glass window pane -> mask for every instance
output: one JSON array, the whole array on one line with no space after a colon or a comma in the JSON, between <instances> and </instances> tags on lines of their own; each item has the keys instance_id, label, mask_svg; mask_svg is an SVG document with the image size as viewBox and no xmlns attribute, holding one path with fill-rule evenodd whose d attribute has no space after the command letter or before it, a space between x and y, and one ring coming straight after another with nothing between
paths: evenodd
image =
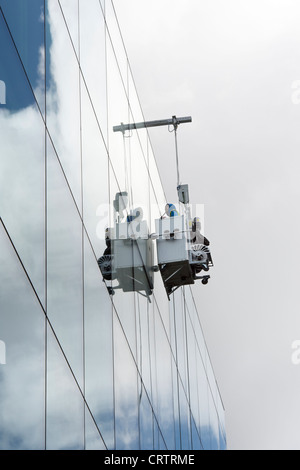
<instances>
[{"instance_id":1,"label":"glass window pane","mask_svg":"<svg viewBox=\"0 0 300 470\"><path fill-rule=\"evenodd\" d=\"M107 144L107 114L106 81L106 47L105 49L106 38L105 23L102 9L99 0L89 0L87 9L87 4L86 0L80 0L79 9L80 15L80 64L82 72L82 91L88 94L88 99L90 102L105 141ZM83 116L83 120L88 126L88 121ZM100 134L98 130L94 135Z\"/></svg>"},{"instance_id":2,"label":"glass window pane","mask_svg":"<svg viewBox=\"0 0 300 470\"><path fill-rule=\"evenodd\" d=\"M80 97L81 93L80 82L80 72L78 58L74 50L69 28L68 17L64 17L64 10L60 8L59 2L48 0L47 47L46 52L48 65L47 70L47 126L51 141L61 162L67 181L79 210L81 210L81 131ZM71 14L73 29L78 27L78 19L77 2L66 2L71 8L67 10Z\"/></svg>"},{"instance_id":3,"label":"glass window pane","mask_svg":"<svg viewBox=\"0 0 300 470\"><path fill-rule=\"evenodd\" d=\"M155 395L154 408L165 445L169 448L174 448L175 444L174 425L174 417L172 381L172 357L166 332L167 331L163 322L162 313L156 304L154 310L154 329L150 334L154 334L155 344L155 353L154 351L155 362L153 362L155 373ZM162 437L159 442L162 444Z\"/></svg>"},{"instance_id":4,"label":"glass window pane","mask_svg":"<svg viewBox=\"0 0 300 470\"><path fill-rule=\"evenodd\" d=\"M3 36L5 27L1 23L0 30L0 41L2 52L5 58L0 58L0 79L5 81L7 88L7 107L11 110L16 111L33 104L36 100L43 115L45 111L45 76L44 71L45 67L44 40L44 0L0 0L0 6L2 9L1 16L5 17L5 22L15 44L13 47L18 55L19 59L19 65L15 64L8 65L6 61L10 56L5 56L7 52L6 41ZM30 92L24 93L24 87L20 87L18 82L20 72L17 73L17 68L25 70L30 84L30 88L34 91L34 95Z\"/></svg>"},{"instance_id":5,"label":"glass window pane","mask_svg":"<svg viewBox=\"0 0 300 470\"><path fill-rule=\"evenodd\" d=\"M86 89L83 86L81 97L82 131L82 176L83 198L83 218L86 231L98 257L101 256L106 248L105 237L105 231L109 224L110 213L109 202L109 179L108 156L106 147L103 140L102 130L96 117Z\"/></svg>"},{"instance_id":6,"label":"glass window pane","mask_svg":"<svg viewBox=\"0 0 300 470\"><path fill-rule=\"evenodd\" d=\"M141 387L140 393L139 416L140 440L140 448L144 450L150 450L154 449L154 429L153 431L154 423L154 418L152 410L151 405L146 395L143 387Z\"/></svg>"},{"instance_id":7,"label":"glass window pane","mask_svg":"<svg viewBox=\"0 0 300 470\"><path fill-rule=\"evenodd\" d=\"M83 343L83 288L82 241L82 226L81 219L76 207L55 152L50 142L48 140L47 151L47 200L48 204L47 217L47 312L56 334L64 350L78 381L82 387L83 379L83 361L82 357Z\"/></svg>"},{"instance_id":8,"label":"glass window pane","mask_svg":"<svg viewBox=\"0 0 300 470\"><path fill-rule=\"evenodd\" d=\"M102 279L95 255L92 250L89 242L85 236L84 241L84 309L85 371L85 396L91 410L105 442L109 449L115 449L114 422L114 408L113 351L112 310L112 303Z\"/></svg>"},{"instance_id":9,"label":"glass window pane","mask_svg":"<svg viewBox=\"0 0 300 470\"><path fill-rule=\"evenodd\" d=\"M123 450L140 449L139 433L138 392L138 376L136 367L131 353L128 347L127 340L122 329L116 311L114 314L114 360L115 414L116 436L116 449Z\"/></svg>"},{"instance_id":10,"label":"glass window pane","mask_svg":"<svg viewBox=\"0 0 300 470\"><path fill-rule=\"evenodd\" d=\"M45 300L44 286L45 282L45 244L44 237L45 215L45 190L44 186L45 170L45 132L43 120L35 103L34 98L3 16L0 10L0 77L5 83L6 105L0 109L0 126L1 130L0 149L0 213L15 244L26 268L43 304Z\"/></svg>"},{"instance_id":11,"label":"glass window pane","mask_svg":"<svg viewBox=\"0 0 300 470\"><path fill-rule=\"evenodd\" d=\"M45 314L37 297L34 292L14 249L1 222L0 225L0 279L1 285L0 308L0 339L5 345L5 360L0 363L0 450L43 450L45 446L45 340Z\"/></svg>"},{"instance_id":12,"label":"glass window pane","mask_svg":"<svg viewBox=\"0 0 300 470\"><path fill-rule=\"evenodd\" d=\"M76 56L79 58L80 51L79 42L79 2L77 1L60 0L58 6L62 18L64 22L64 26L68 33L70 37L69 41L71 41L73 48L74 46Z\"/></svg>"},{"instance_id":13,"label":"glass window pane","mask_svg":"<svg viewBox=\"0 0 300 470\"><path fill-rule=\"evenodd\" d=\"M128 65L127 57L123 42L120 33L116 17L115 15L113 2L109 1L105 1L105 6L103 7L103 11L105 14L105 18L107 29L107 41L111 44L113 49L113 53L116 58L120 75L125 87L127 83Z\"/></svg>"},{"instance_id":14,"label":"glass window pane","mask_svg":"<svg viewBox=\"0 0 300 470\"><path fill-rule=\"evenodd\" d=\"M63 346L58 343L56 337L54 336L52 328L48 327L47 332L47 419L46 423L47 439L47 450L84 450L84 421L85 405L81 394L72 372L63 353Z\"/></svg>"},{"instance_id":15,"label":"glass window pane","mask_svg":"<svg viewBox=\"0 0 300 470\"><path fill-rule=\"evenodd\" d=\"M99 429L95 424L94 418L92 416L90 412L90 410L86 409L85 418L85 450L107 450L107 447L105 442L103 439Z\"/></svg>"}]
</instances>

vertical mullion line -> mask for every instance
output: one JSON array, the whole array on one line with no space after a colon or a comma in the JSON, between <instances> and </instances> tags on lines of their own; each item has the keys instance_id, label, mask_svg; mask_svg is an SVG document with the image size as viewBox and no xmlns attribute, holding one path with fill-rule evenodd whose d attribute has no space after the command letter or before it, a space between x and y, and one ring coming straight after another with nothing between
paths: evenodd
<instances>
[{"instance_id":1,"label":"vertical mullion line","mask_svg":"<svg viewBox=\"0 0 300 470\"><path fill-rule=\"evenodd\" d=\"M151 390L151 394L152 408L153 406L153 398L152 375L151 362L150 339L150 335L149 312L149 302L147 302L147 309L148 331L148 342L149 354L150 378ZM148 195L149 213L150 229L150 233L152 232L151 227L152 223L151 198L151 181L149 175L148 178ZM148 176L150 172L149 167L150 158L149 155L149 137L148 133L146 133L147 145L147 151L146 158L147 156ZM154 416L152 411L152 439L153 451L154 449ZM153 275L153 286L155 281L154 276L154 272ZM131 72L131 68L130 71L131 76L132 76ZM128 60L127 63L128 65Z\"/></svg>"},{"instance_id":2,"label":"vertical mullion line","mask_svg":"<svg viewBox=\"0 0 300 470\"><path fill-rule=\"evenodd\" d=\"M140 387L140 391L138 388L138 418L139 440L139 450L142 450L141 443L141 403L143 392L143 368L142 339L141 322L140 305L138 292L133 294L136 296L137 302L137 312L138 326L137 339L139 336L139 351L137 350L137 365L140 369L139 373L137 372L138 386ZM139 362L138 360L139 355ZM138 341L137 344L138 347Z\"/></svg>"},{"instance_id":3,"label":"vertical mullion line","mask_svg":"<svg viewBox=\"0 0 300 470\"><path fill-rule=\"evenodd\" d=\"M171 374L172 392L172 396L173 416L173 420L174 440L174 449L176 449L176 424L175 419L176 415L175 410L175 403L174 382L174 370L173 361L174 363L172 352L172 345L171 347L172 341L172 309L169 304L168 307L169 312L170 334L170 344L171 352L170 350L171 358ZM174 303L174 299L173 297L173 301Z\"/></svg>"},{"instance_id":4,"label":"vertical mullion line","mask_svg":"<svg viewBox=\"0 0 300 470\"><path fill-rule=\"evenodd\" d=\"M107 159L107 167L108 189L109 212L108 216L109 220L109 226L111 226L111 184L110 180L111 176L110 168L109 137L109 113L108 109L109 105L108 80L108 51L107 42L108 44L107 35L106 10L106 0L103 0L103 7L102 9L101 2L102 0L99 0L100 7L103 16L104 34L105 58L105 73L106 95L106 137ZM111 330L112 352L112 382L113 404L113 449L116 450L116 405L115 382L115 361L114 338L114 304L112 300L111 305ZM110 281L110 282L112 286L112 281Z\"/></svg>"},{"instance_id":5,"label":"vertical mullion line","mask_svg":"<svg viewBox=\"0 0 300 470\"><path fill-rule=\"evenodd\" d=\"M84 255L84 208L83 197L84 199L83 190L83 167L82 134L82 101L81 78L81 51L80 18L80 0L78 0L77 5L78 22L77 26L78 28L78 57L79 65L78 70L79 102L79 114L80 148L80 173L81 195L81 218L82 216L81 225L81 259L82 281L82 361L83 373L82 380L83 394L85 398L85 387L86 383L85 364L85 299L85 290ZM85 407L84 403L83 416L84 430L84 434L83 439L84 449L86 449L86 426Z\"/></svg>"},{"instance_id":6,"label":"vertical mullion line","mask_svg":"<svg viewBox=\"0 0 300 470\"><path fill-rule=\"evenodd\" d=\"M197 397L198 411L197 415L198 419L198 426L196 426L198 429L199 438L202 448L204 448L201 437L201 423L200 408L199 404L200 404L199 382L199 374L198 361L197 354L196 337L194 341L195 357L195 367L197 390ZM195 334L194 332L194 336L195 338Z\"/></svg>"},{"instance_id":7,"label":"vertical mullion line","mask_svg":"<svg viewBox=\"0 0 300 470\"><path fill-rule=\"evenodd\" d=\"M188 340L187 329L186 308L185 285L182 288L183 297L184 311L185 332L185 341L186 353L187 373L187 380L188 396L189 404L188 402L189 416L190 435L191 443L191 450L193 450L192 428L192 411L191 407L190 388L190 368L189 361Z\"/></svg>"},{"instance_id":8,"label":"vertical mullion line","mask_svg":"<svg viewBox=\"0 0 300 470\"><path fill-rule=\"evenodd\" d=\"M181 421L180 400L179 376L178 357L178 347L177 336L176 319L175 298L173 292L173 307L174 327L175 348L176 360L176 367L177 387L177 392L178 410L179 430L180 446L180 450L182 450L182 438Z\"/></svg>"},{"instance_id":9,"label":"vertical mullion line","mask_svg":"<svg viewBox=\"0 0 300 470\"><path fill-rule=\"evenodd\" d=\"M148 336L148 345L149 363L150 383L151 400L151 404L152 410L153 410L154 406L153 403L153 389L152 372L151 353L151 349L150 330L150 323L149 302L147 302L147 316ZM154 415L153 411L152 412L152 448L154 451Z\"/></svg>"},{"instance_id":10,"label":"vertical mullion line","mask_svg":"<svg viewBox=\"0 0 300 470\"><path fill-rule=\"evenodd\" d=\"M149 215L148 215L150 223L150 233L152 233L152 230L151 231L152 225L152 217L151 198L151 183L149 175L150 171L150 165L149 146L149 136L147 132L146 135L146 155L148 171L148 199ZM154 284L154 272L153 274L153 286ZM152 228L154 229L153 231L155 231L155 227Z\"/></svg>"},{"instance_id":11,"label":"vertical mullion line","mask_svg":"<svg viewBox=\"0 0 300 470\"><path fill-rule=\"evenodd\" d=\"M153 312L154 333L155 351L154 350L155 358L155 391L157 408L158 420L158 422L161 418L161 407L159 398L158 381L158 364L157 337L157 331L159 327L157 324L157 316L153 310ZM157 440L157 449L159 449L160 441L160 435L161 433L159 428L158 427ZM154 305L153 308L154 310Z\"/></svg>"},{"instance_id":12,"label":"vertical mullion line","mask_svg":"<svg viewBox=\"0 0 300 470\"><path fill-rule=\"evenodd\" d=\"M135 334L136 356L137 371L136 378L137 402L138 438L139 448L141 451L141 437L140 414L140 399L139 386L141 381L141 394L142 392L142 375L138 373L139 356L138 349L138 345L137 316L139 312L138 295L135 280L135 272L134 261L135 263L134 247L136 246L138 251L138 241L133 239L132 244L132 263L133 293L134 309L135 329ZM129 135L128 143L129 151L129 175L128 190L130 187L131 199L131 203L133 208L132 176L131 153L131 135ZM128 62L128 58L126 58L126 80L128 112L128 123L130 123L130 100L129 79L128 70L129 72ZM124 141L124 147L126 150L125 138L125 134L123 135ZM125 162L126 160L126 153L125 155Z\"/></svg>"},{"instance_id":13,"label":"vertical mullion line","mask_svg":"<svg viewBox=\"0 0 300 470\"><path fill-rule=\"evenodd\" d=\"M46 28L47 16L47 0L44 0L44 109L45 121L44 125L45 130L44 139L44 258L45 262L44 271L44 278L45 312L45 329L44 333L45 337L45 349L44 356L45 354L44 387L44 445L45 451L47 448L47 393L48 383L47 379L48 347L48 305L47 301L48 299L48 288L47 290L48 280L47 276L48 268L48 242L47 238L48 226L48 203L47 190L48 186L47 183L48 179L47 170L47 128L47 59L47 42L46 38L47 32Z\"/></svg>"}]
</instances>

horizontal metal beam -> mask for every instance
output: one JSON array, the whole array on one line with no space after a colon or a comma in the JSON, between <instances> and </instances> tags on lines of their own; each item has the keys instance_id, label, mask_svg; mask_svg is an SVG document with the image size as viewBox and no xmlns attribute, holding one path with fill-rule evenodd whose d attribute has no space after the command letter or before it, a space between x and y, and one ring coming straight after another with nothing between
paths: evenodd
<instances>
[{"instance_id":1,"label":"horizontal metal beam","mask_svg":"<svg viewBox=\"0 0 300 470\"><path fill-rule=\"evenodd\" d=\"M121 123L121 125L113 127L113 131L116 132L120 132L124 133L126 131L130 130L146 128L153 127L164 126L168 125L168 126L172 125L176 127L180 124L184 123L188 123L192 122L192 118L190 117L182 117L178 118L174 115L171 119L142 122L138 123L126 124Z\"/></svg>"}]
</instances>

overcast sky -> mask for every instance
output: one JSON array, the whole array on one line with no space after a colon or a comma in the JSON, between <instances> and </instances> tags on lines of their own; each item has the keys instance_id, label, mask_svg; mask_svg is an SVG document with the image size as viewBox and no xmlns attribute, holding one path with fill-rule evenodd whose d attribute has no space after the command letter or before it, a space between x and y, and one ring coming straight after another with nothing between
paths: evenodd
<instances>
[{"instance_id":1,"label":"overcast sky","mask_svg":"<svg viewBox=\"0 0 300 470\"><path fill-rule=\"evenodd\" d=\"M300 366L292 363L292 343L300 338L300 248L299 202L300 198L300 0L150 0L113 0L115 5L140 99L147 120L169 118L173 116L192 116L194 122L180 126L178 132L181 181L190 185L190 196L194 204L205 204L205 234L210 240L215 266L211 272L212 278L207 286L197 285L194 291L206 339L226 410L227 439L229 449L300 449ZM154 128L150 134L167 197L174 200L176 185L175 156L173 135L165 128Z\"/></svg>"}]
</instances>

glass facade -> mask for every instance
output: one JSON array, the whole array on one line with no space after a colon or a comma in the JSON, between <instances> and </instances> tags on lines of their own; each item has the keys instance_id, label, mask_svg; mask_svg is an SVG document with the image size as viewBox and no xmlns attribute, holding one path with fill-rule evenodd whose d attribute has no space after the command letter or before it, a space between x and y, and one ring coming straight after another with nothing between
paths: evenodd
<instances>
[{"instance_id":1,"label":"glass facade","mask_svg":"<svg viewBox=\"0 0 300 470\"><path fill-rule=\"evenodd\" d=\"M149 263L155 265L156 252L148 238L142 236L143 229L154 234L156 220L163 214L166 201L147 129L122 134L113 132L113 125L144 120L112 0L0 0L0 332L0 449L72 449L121 450L126 449L173 450L226 449L223 406L210 361L191 287L183 286L167 297L160 273L148 269L148 255L154 256ZM125 224L116 225L117 195L126 194L126 211L142 208L144 224L136 225L141 237L121 237L109 247L116 260L114 268L118 273L119 288L114 273L104 276L97 263L108 247L107 234L115 227L122 231ZM132 276L128 276L127 251L132 258L130 265Z\"/></svg>"}]
</instances>

